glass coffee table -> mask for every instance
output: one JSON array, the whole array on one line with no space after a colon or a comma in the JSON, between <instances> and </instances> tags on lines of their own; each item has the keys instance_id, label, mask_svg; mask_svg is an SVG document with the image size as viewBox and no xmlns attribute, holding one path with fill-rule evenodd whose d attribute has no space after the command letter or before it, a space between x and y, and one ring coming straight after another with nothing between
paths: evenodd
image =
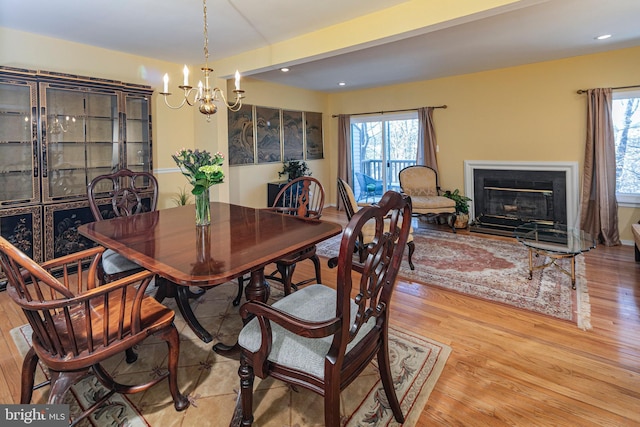
<instances>
[{"instance_id":1,"label":"glass coffee table","mask_svg":"<svg viewBox=\"0 0 640 427\"><path fill-rule=\"evenodd\" d=\"M558 224L548 224L531 222L518 226L514 231L514 235L519 242L529 249L529 278L531 281L533 270L542 269L552 265L571 277L572 288L575 289L575 257L596 247L596 241L590 234L578 229L568 229L566 225ZM542 265L534 266L533 261L533 256L537 257L541 255L549 257L550 261ZM571 262L571 267L570 271L565 270L564 268L557 264L557 260L569 258Z\"/></svg>"}]
</instances>

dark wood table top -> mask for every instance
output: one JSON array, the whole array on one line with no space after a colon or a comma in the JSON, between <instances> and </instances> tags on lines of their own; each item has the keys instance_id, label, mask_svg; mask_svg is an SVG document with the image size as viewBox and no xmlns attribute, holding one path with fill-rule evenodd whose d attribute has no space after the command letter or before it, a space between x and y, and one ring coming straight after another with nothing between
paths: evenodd
<instances>
[{"instance_id":1,"label":"dark wood table top","mask_svg":"<svg viewBox=\"0 0 640 427\"><path fill-rule=\"evenodd\" d=\"M211 202L211 225L196 228L194 206L190 205L90 223L80 226L78 230L80 234L134 261L140 265L178 284L199 286L220 284L271 263L278 259L340 233L341 225L322 221L312 221L259 209L218 202Z\"/></svg>"}]
</instances>

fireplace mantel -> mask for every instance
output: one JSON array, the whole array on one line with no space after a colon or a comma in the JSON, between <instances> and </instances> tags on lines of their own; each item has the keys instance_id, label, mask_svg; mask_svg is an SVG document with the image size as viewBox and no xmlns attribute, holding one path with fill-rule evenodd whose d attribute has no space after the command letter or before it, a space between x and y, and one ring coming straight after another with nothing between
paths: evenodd
<instances>
[{"instance_id":1,"label":"fireplace mantel","mask_svg":"<svg viewBox=\"0 0 640 427\"><path fill-rule=\"evenodd\" d=\"M464 160L465 195L472 195L475 193L474 182L474 171L478 169L501 170L536 171L560 171L565 173L566 179L566 200L567 226L572 228L579 226L579 188L580 190L578 167L578 162L542 162L520 161L496 161ZM469 214L471 218L476 218L475 208L472 202Z\"/></svg>"}]
</instances>

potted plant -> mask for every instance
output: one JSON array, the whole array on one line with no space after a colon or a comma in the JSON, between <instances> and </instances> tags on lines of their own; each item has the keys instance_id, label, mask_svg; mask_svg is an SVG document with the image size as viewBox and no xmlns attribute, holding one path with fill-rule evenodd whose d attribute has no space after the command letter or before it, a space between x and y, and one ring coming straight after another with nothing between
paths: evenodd
<instances>
[{"instance_id":1,"label":"potted plant","mask_svg":"<svg viewBox=\"0 0 640 427\"><path fill-rule=\"evenodd\" d=\"M469 219L469 206L468 202L472 200L472 199L464 195L460 194L459 189L456 189L452 192L448 190L442 195L455 201L455 207L457 216L455 224L455 228L467 228Z\"/></svg>"},{"instance_id":2,"label":"potted plant","mask_svg":"<svg viewBox=\"0 0 640 427\"><path fill-rule=\"evenodd\" d=\"M305 161L290 160L283 163L282 171L278 172L279 178L286 174L288 177L288 181L295 179L302 176L312 176L309 168Z\"/></svg>"},{"instance_id":3,"label":"potted plant","mask_svg":"<svg viewBox=\"0 0 640 427\"><path fill-rule=\"evenodd\" d=\"M173 203L177 206L181 206L186 205L190 203L190 192L187 192L183 186L174 196L172 199Z\"/></svg>"}]
</instances>

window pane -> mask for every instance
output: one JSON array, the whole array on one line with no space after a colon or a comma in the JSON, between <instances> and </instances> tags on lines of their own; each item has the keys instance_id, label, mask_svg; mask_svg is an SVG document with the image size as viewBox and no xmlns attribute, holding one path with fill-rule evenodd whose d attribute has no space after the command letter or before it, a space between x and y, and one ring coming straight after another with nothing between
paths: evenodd
<instances>
[{"instance_id":1,"label":"window pane","mask_svg":"<svg viewBox=\"0 0 640 427\"><path fill-rule=\"evenodd\" d=\"M409 113L376 115L352 118L351 125L352 161L354 189L356 200L370 202L378 200L385 190L399 190L398 173L402 168L416 163L418 132L418 121L416 112Z\"/></svg>"},{"instance_id":2,"label":"window pane","mask_svg":"<svg viewBox=\"0 0 640 427\"><path fill-rule=\"evenodd\" d=\"M612 115L614 128L616 155L616 178L617 185L616 192L619 193L640 195L640 96L637 92L619 94L614 95Z\"/></svg>"}]
</instances>

